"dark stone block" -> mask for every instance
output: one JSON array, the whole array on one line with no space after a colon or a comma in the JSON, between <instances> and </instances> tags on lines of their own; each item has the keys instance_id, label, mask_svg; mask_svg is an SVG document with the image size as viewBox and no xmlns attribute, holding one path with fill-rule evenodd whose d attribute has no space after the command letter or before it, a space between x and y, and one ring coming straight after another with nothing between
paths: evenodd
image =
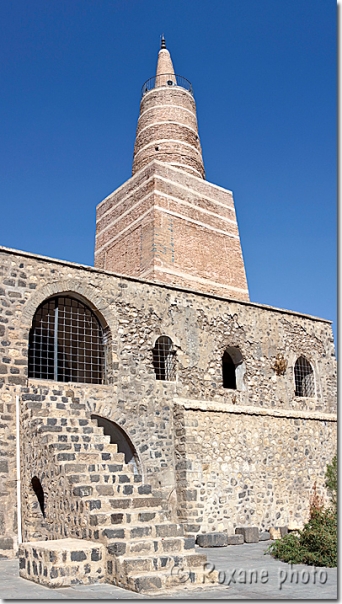
<instances>
[{"instance_id":1,"label":"dark stone block","mask_svg":"<svg viewBox=\"0 0 342 604\"><path fill-rule=\"evenodd\" d=\"M83 497L89 496L92 494L93 488L90 486L84 485L86 486L75 487L73 490L73 494L74 496Z\"/></svg>"},{"instance_id":2,"label":"dark stone block","mask_svg":"<svg viewBox=\"0 0 342 604\"><path fill-rule=\"evenodd\" d=\"M197 499L197 490L195 489L188 489L184 491L184 500L187 501L196 501Z\"/></svg>"},{"instance_id":3,"label":"dark stone block","mask_svg":"<svg viewBox=\"0 0 342 604\"><path fill-rule=\"evenodd\" d=\"M125 537L125 533L124 529L110 529L106 528L103 532L102 534L109 539L122 539Z\"/></svg>"},{"instance_id":4,"label":"dark stone block","mask_svg":"<svg viewBox=\"0 0 342 604\"><path fill-rule=\"evenodd\" d=\"M125 509L129 507L130 505L131 500L129 499L110 499L109 502L112 508L115 509L119 508L120 509Z\"/></svg>"},{"instance_id":5,"label":"dark stone block","mask_svg":"<svg viewBox=\"0 0 342 604\"><path fill-rule=\"evenodd\" d=\"M93 548L91 552L91 560L94 561L98 561L102 559L102 553L100 549L96 548Z\"/></svg>"},{"instance_id":6,"label":"dark stone block","mask_svg":"<svg viewBox=\"0 0 342 604\"><path fill-rule=\"evenodd\" d=\"M228 537L227 533L219 532L210 533L198 535L196 539L196 543L201 547L226 547L228 544Z\"/></svg>"},{"instance_id":7,"label":"dark stone block","mask_svg":"<svg viewBox=\"0 0 342 604\"><path fill-rule=\"evenodd\" d=\"M86 559L86 554L82 551L74 551L76 552L71 552L71 561L82 561Z\"/></svg>"},{"instance_id":8,"label":"dark stone block","mask_svg":"<svg viewBox=\"0 0 342 604\"><path fill-rule=\"evenodd\" d=\"M8 461L6 460L0 460L0 473L8 473Z\"/></svg>"},{"instance_id":9,"label":"dark stone block","mask_svg":"<svg viewBox=\"0 0 342 604\"><path fill-rule=\"evenodd\" d=\"M184 539L184 548L185 550L192 549L195 547L195 541L196 541L195 537L188 537Z\"/></svg>"},{"instance_id":10,"label":"dark stone block","mask_svg":"<svg viewBox=\"0 0 342 604\"><path fill-rule=\"evenodd\" d=\"M288 526L279 526L274 528L278 529L280 531L281 537L284 537L288 532Z\"/></svg>"},{"instance_id":11,"label":"dark stone block","mask_svg":"<svg viewBox=\"0 0 342 604\"><path fill-rule=\"evenodd\" d=\"M126 475L120 475L119 478L119 483L128 483L130 482L130 478Z\"/></svg>"},{"instance_id":12,"label":"dark stone block","mask_svg":"<svg viewBox=\"0 0 342 604\"><path fill-rule=\"evenodd\" d=\"M111 523L114 524L121 524L123 521L123 514L121 513L113 513L115 514L111 514Z\"/></svg>"},{"instance_id":13,"label":"dark stone block","mask_svg":"<svg viewBox=\"0 0 342 604\"><path fill-rule=\"evenodd\" d=\"M129 485L131 484L127 485L124 485L123 489L123 493L126 495L131 495L133 492L133 485Z\"/></svg>"},{"instance_id":14,"label":"dark stone block","mask_svg":"<svg viewBox=\"0 0 342 604\"><path fill-rule=\"evenodd\" d=\"M56 567L52 567L50 570L50 578L53 579L58 577L58 569L57 571Z\"/></svg>"},{"instance_id":15,"label":"dark stone block","mask_svg":"<svg viewBox=\"0 0 342 604\"><path fill-rule=\"evenodd\" d=\"M152 531L152 527L148 526L144 526L142 527L136 527L132 529L131 530L131 538L138 538L148 536L150 535Z\"/></svg>"},{"instance_id":16,"label":"dark stone block","mask_svg":"<svg viewBox=\"0 0 342 604\"><path fill-rule=\"evenodd\" d=\"M126 544L122 542L115 542L117 543L110 544L108 547L108 552L110 555L114 555L117 556L125 554L126 550Z\"/></svg>"},{"instance_id":17,"label":"dark stone block","mask_svg":"<svg viewBox=\"0 0 342 604\"><path fill-rule=\"evenodd\" d=\"M151 513L146 512L144 513L140 513L138 517L139 521L142 522L147 522L152 520L155 518L156 514L151 512Z\"/></svg>"},{"instance_id":18,"label":"dark stone block","mask_svg":"<svg viewBox=\"0 0 342 604\"><path fill-rule=\"evenodd\" d=\"M244 544L244 536L241 534L236 534L234 535L228 536L228 545L237 545Z\"/></svg>"},{"instance_id":19,"label":"dark stone block","mask_svg":"<svg viewBox=\"0 0 342 604\"><path fill-rule=\"evenodd\" d=\"M5 550L14 548L13 547L13 539L11 538L4 538L0 539L0 549Z\"/></svg>"},{"instance_id":20,"label":"dark stone block","mask_svg":"<svg viewBox=\"0 0 342 604\"><path fill-rule=\"evenodd\" d=\"M96 509L100 509L101 507L101 500L91 500L93 501L89 501L89 509L91 510Z\"/></svg>"},{"instance_id":21,"label":"dark stone block","mask_svg":"<svg viewBox=\"0 0 342 604\"><path fill-rule=\"evenodd\" d=\"M32 561L32 566L33 574L37 576L38 574L38 569L37 564L35 560Z\"/></svg>"},{"instance_id":22,"label":"dark stone block","mask_svg":"<svg viewBox=\"0 0 342 604\"><path fill-rule=\"evenodd\" d=\"M162 585L161 578L156 576L145 576L143 577L138 577L135 581L135 588L137 592L145 591L148 590L161 589Z\"/></svg>"},{"instance_id":23,"label":"dark stone block","mask_svg":"<svg viewBox=\"0 0 342 604\"><path fill-rule=\"evenodd\" d=\"M26 564L26 559L24 557L20 557L19 560L19 568L21 569L25 568Z\"/></svg>"},{"instance_id":24,"label":"dark stone block","mask_svg":"<svg viewBox=\"0 0 342 604\"><path fill-rule=\"evenodd\" d=\"M239 534L243 535L245 543L255 543L259 542L259 531L258 527L237 527L235 530L235 534Z\"/></svg>"},{"instance_id":25,"label":"dark stone block","mask_svg":"<svg viewBox=\"0 0 342 604\"><path fill-rule=\"evenodd\" d=\"M151 485L142 485L138 487L138 490L139 494L146 495L151 493Z\"/></svg>"},{"instance_id":26,"label":"dark stone block","mask_svg":"<svg viewBox=\"0 0 342 604\"><path fill-rule=\"evenodd\" d=\"M111 473L121 472L123 468L123 465L115 464L108 464L108 471Z\"/></svg>"},{"instance_id":27,"label":"dark stone block","mask_svg":"<svg viewBox=\"0 0 342 604\"><path fill-rule=\"evenodd\" d=\"M270 540L270 533L268 531L264 531L259 533L259 541L263 541Z\"/></svg>"}]
</instances>

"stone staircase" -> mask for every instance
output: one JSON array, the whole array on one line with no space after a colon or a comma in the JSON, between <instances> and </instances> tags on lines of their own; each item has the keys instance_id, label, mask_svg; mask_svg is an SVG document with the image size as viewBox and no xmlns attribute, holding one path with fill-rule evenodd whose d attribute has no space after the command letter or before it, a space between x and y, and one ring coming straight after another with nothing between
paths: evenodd
<instances>
[{"instance_id":1,"label":"stone staircase","mask_svg":"<svg viewBox=\"0 0 342 604\"><path fill-rule=\"evenodd\" d=\"M54 549L54 540L70 540L81 539L87 540L87 547L99 545L104 546L105 558L105 581L137 592L155 590L185 584L202 584L206 556L195 552L195 538L184 536L182 525L171 522L171 512L160 498L153 495L151 486L143 483L141 476L134 473L132 466L124 462L124 454L117 451L117 447L90 416L85 405L69 398L59 390L48 398L28 391L23 396L25 408L23 418L35 432L38 446L43 446L52 468L55 501L50 497L46 515L56 516L52 540L44 543L45 550L48 542ZM32 549L22 544L20 556L28 558ZM78 576L74 568L71 574L74 581L83 582L81 566Z\"/></svg>"}]
</instances>

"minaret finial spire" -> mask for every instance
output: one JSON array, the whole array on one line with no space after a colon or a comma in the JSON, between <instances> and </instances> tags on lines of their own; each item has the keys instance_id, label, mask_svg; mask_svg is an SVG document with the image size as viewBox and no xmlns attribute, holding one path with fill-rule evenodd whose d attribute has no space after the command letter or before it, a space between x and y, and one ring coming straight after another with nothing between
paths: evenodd
<instances>
[{"instance_id":1,"label":"minaret finial spire","mask_svg":"<svg viewBox=\"0 0 342 604\"><path fill-rule=\"evenodd\" d=\"M165 38L163 33L161 36L161 49L166 49L166 43Z\"/></svg>"}]
</instances>

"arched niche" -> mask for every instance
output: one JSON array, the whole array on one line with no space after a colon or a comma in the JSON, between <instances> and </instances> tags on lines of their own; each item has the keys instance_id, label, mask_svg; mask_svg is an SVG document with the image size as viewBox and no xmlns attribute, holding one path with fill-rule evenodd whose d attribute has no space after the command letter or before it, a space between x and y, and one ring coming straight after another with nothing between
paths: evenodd
<instances>
[{"instance_id":1,"label":"arched niche","mask_svg":"<svg viewBox=\"0 0 342 604\"><path fill-rule=\"evenodd\" d=\"M95 414L91 414L91 418L96 420L98 426L104 428L104 434L110 436L110 444L116 444L120 453L124 453L125 457L125 463L132 466L135 474L141 474L141 466L138 454L131 440L123 429L116 423L104 417Z\"/></svg>"}]
</instances>

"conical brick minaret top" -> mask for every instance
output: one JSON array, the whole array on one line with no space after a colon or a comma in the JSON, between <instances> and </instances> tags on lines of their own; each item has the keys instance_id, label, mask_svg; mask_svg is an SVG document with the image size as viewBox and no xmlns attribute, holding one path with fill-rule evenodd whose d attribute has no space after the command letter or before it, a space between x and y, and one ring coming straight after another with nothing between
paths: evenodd
<instances>
[{"instance_id":1,"label":"conical brick minaret top","mask_svg":"<svg viewBox=\"0 0 342 604\"><path fill-rule=\"evenodd\" d=\"M98 205L97 212L95 267L168 285L193 289L206 294L213 294L240 300L249 300L248 289L232 192L224 189L205 180L202 153L199 140L195 103L190 82L175 73L171 58L163 38L159 52L156 75L144 82L134 151L133 176Z\"/></svg>"},{"instance_id":2,"label":"conical brick minaret top","mask_svg":"<svg viewBox=\"0 0 342 604\"><path fill-rule=\"evenodd\" d=\"M196 176L204 179L204 168L201 148L199 139L195 103L190 82L184 78L175 74L171 57L166 45L163 37L160 51L159 49L156 76L144 83L134 151L133 168L133 174L153 160L165 162Z\"/></svg>"}]
</instances>

